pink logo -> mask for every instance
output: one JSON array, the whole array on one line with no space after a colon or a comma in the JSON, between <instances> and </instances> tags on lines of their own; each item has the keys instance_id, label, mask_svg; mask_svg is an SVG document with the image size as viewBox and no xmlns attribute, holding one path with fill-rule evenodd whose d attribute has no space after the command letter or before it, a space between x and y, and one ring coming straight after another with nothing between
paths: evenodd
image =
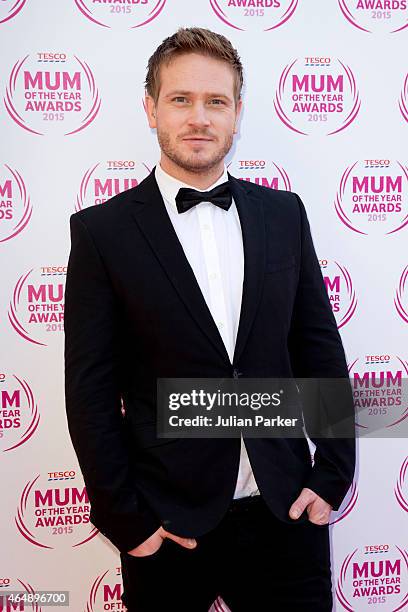
<instances>
[{"instance_id":1,"label":"pink logo","mask_svg":"<svg viewBox=\"0 0 408 612\"><path fill-rule=\"evenodd\" d=\"M407 490L408 482L408 457L405 457L400 469L397 482L395 486L394 492L398 502L401 507L408 513L408 488Z\"/></svg>"},{"instance_id":2,"label":"pink logo","mask_svg":"<svg viewBox=\"0 0 408 612\"><path fill-rule=\"evenodd\" d=\"M208 612L232 612L230 609L220 596L218 596L209 609Z\"/></svg>"},{"instance_id":3,"label":"pink logo","mask_svg":"<svg viewBox=\"0 0 408 612\"><path fill-rule=\"evenodd\" d=\"M127 29L132 28L138 28L148 24L158 17L166 4L166 0L120 0L105 2L98 0L75 0L76 5L84 16L94 23L107 28Z\"/></svg>"},{"instance_id":4,"label":"pink logo","mask_svg":"<svg viewBox=\"0 0 408 612\"><path fill-rule=\"evenodd\" d=\"M394 544L382 543L375 543L357 548L345 557L341 566L336 587L336 597L341 606L349 612L362 612L371 604L374 608L383 604L383 609L392 612L403 610L408 601L408 556L407 551Z\"/></svg>"},{"instance_id":5,"label":"pink logo","mask_svg":"<svg viewBox=\"0 0 408 612\"><path fill-rule=\"evenodd\" d=\"M122 590L122 579L121 566L119 565L113 569L107 570L96 577L91 587L86 607L86 612L99 612L99 610L122 610L123 604L121 598ZM209 609L209 612L231 612L229 608L222 599L218 596Z\"/></svg>"},{"instance_id":6,"label":"pink logo","mask_svg":"<svg viewBox=\"0 0 408 612\"><path fill-rule=\"evenodd\" d=\"M38 408L31 388L26 380L18 377L14 374L10 375L3 372L0 375L0 449L4 452L13 450L26 442L35 432L38 426L40 419Z\"/></svg>"},{"instance_id":7,"label":"pink logo","mask_svg":"<svg viewBox=\"0 0 408 612\"><path fill-rule=\"evenodd\" d=\"M37 269L32 269L19 277L13 292L13 296L9 304L8 317L13 329L26 340L35 344L45 346L56 336L63 332L66 266L44 266Z\"/></svg>"},{"instance_id":8,"label":"pink logo","mask_svg":"<svg viewBox=\"0 0 408 612\"><path fill-rule=\"evenodd\" d=\"M319 134L333 135L348 127L355 119L360 109L360 100L355 78L351 69L338 59L333 59L329 57L306 57L301 60L297 59L287 65L281 74L274 101L274 106L279 119L290 129L302 135Z\"/></svg>"},{"instance_id":9,"label":"pink logo","mask_svg":"<svg viewBox=\"0 0 408 612\"><path fill-rule=\"evenodd\" d=\"M255 158L251 159L244 154L232 161L228 166L229 172L235 177L241 180L250 182L273 189L278 189L290 191L291 185L289 177L285 169L269 159L265 159Z\"/></svg>"},{"instance_id":10,"label":"pink logo","mask_svg":"<svg viewBox=\"0 0 408 612\"><path fill-rule=\"evenodd\" d=\"M407 74L404 81L404 82L399 101L399 107L403 117L408 123L408 72Z\"/></svg>"},{"instance_id":11,"label":"pink logo","mask_svg":"<svg viewBox=\"0 0 408 612\"><path fill-rule=\"evenodd\" d=\"M122 590L122 582L121 565L113 569L107 570L98 576L95 579L91 587L86 608L86 612L99 612L99 610L121 610L123 606L121 598Z\"/></svg>"},{"instance_id":12,"label":"pink logo","mask_svg":"<svg viewBox=\"0 0 408 612\"><path fill-rule=\"evenodd\" d=\"M339 329L345 325L352 317L356 311L357 301L353 284L349 271L342 265L335 261L331 261L326 259L319 259L324 281L332 309Z\"/></svg>"},{"instance_id":13,"label":"pink logo","mask_svg":"<svg viewBox=\"0 0 408 612\"><path fill-rule=\"evenodd\" d=\"M23 7L27 0L2 0L0 7L0 24L5 22L11 19L19 13Z\"/></svg>"},{"instance_id":14,"label":"pink logo","mask_svg":"<svg viewBox=\"0 0 408 612\"><path fill-rule=\"evenodd\" d=\"M30 220L32 213L32 207L23 178L18 171L5 164L0 167L0 242L6 242L21 232L26 226Z\"/></svg>"},{"instance_id":15,"label":"pink logo","mask_svg":"<svg viewBox=\"0 0 408 612\"><path fill-rule=\"evenodd\" d=\"M82 545L97 535L98 531L89 521L90 506L87 493L75 470L63 470L38 475L26 484L21 494L15 520L18 531L32 544L42 548L49 549L75 547Z\"/></svg>"},{"instance_id":16,"label":"pink logo","mask_svg":"<svg viewBox=\"0 0 408 612\"><path fill-rule=\"evenodd\" d=\"M79 192L77 196L76 211L94 205L101 204L116 195L122 192L137 186L151 171L149 167L143 162L137 162L133 160L111 160L100 162L89 168L85 173L82 179Z\"/></svg>"},{"instance_id":17,"label":"pink logo","mask_svg":"<svg viewBox=\"0 0 408 612\"><path fill-rule=\"evenodd\" d=\"M385 354L367 355L363 358L356 358L349 367L356 413L356 424L362 433L385 431L396 426L408 417L408 390L405 381L408 374L408 362L398 356L394 356L384 353Z\"/></svg>"},{"instance_id":18,"label":"pink logo","mask_svg":"<svg viewBox=\"0 0 408 612\"><path fill-rule=\"evenodd\" d=\"M356 162L346 168L342 175L334 204L337 215L344 225L358 234L389 235L399 231L408 224L408 167L397 161L391 161L387 159L366 159Z\"/></svg>"},{"instance_id":19,"label":"pink logo","mask_svg":"<svg viewBox=\"0 0 408 612\"><path fill-rule=\"evenodd\" d=\"M407 475L408 469L408 457L406 457L400 469L398 478L397 483L394 490L395 496L400 506L408 513L408 488L407 490L408 480Z\"/></svg>"},{"instance_id":20,"label":"pink logo","mask_svg":"<svg viewBox=\"0 0 408 612\"><path fill-rule=\"evenodd\" d=\"M7 592L12 592L8 595L0 592L0 611L9 612L18 610L23 611L42 612L43 608L37 603L36 596L36 592L38 598L38 589L36 589L29 583L18 578L14 579L6 575L2 575L0 579L0 586ZM16 592L21 593L20 601L16 602ZM14 596L10 594L14 592ZM26 600L22 599L26 596Z\"/></svg>"},{"instance_id":21,"label":"pink logo","mask_svg":"<svg viewBox=\"0 0 408 612\"><path fill-rule=\"evenodd\" d=\"M225 24L237 30L259 30L268 31L276 29L288 21L292 16L296 9L298 4L298 0L209 0L212 9L219 19Z\"/></svg>"},{"instance_id":22,"label":"pink logo","mask_svg":"<svg viewBox=\"0 0 408 612\"><path fill-rule=\"evenodd\" d=\"M50 53L38 52L32 58L28 55L15 63L10 75L4 98L5 107L9 115L18 126L34 134L41 135L53 133L67 135L74 134L84 129L92 123L99 112L101 101L92 71L87 63L76 56L71 56L65 53Z\"/></svg>"},{"instance_id":23,"label":"pink logo","mask_svg":"<svg viewBox=\"0 0 408 612\"><path fill-rule=\"evenodd\" d=\"M396 295L394 299L394 304L399 315L407 324L408 322L408 293L406 283L407 285L408 273L408 264L404 269L401 275L396 292Z\"/></svg>"},{"instance_id":24,"label":"pink logo","mask_svg":"<svg viewBox=\"0 0 408 612\"><path fill-rule=\"evenodd\" d=\"M346 19L354 26L360 30L367 32L389 32L393 33L398 32L406 28L408 24L406 18L407 4L407 0L338 0L341 11Z\"/></svg>"}]
</instances>

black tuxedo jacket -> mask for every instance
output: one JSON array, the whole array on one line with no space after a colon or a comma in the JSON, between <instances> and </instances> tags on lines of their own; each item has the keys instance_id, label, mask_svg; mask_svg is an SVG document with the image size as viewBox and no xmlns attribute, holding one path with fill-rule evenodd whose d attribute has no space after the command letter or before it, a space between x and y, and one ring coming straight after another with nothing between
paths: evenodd
<instances>
[{"instance_id":1,"label":"black tuxedo jacket","mask_svg":"<svg viewBox=\"0 0 408 612\"><path fill-rule=\"evenodd\" d=\"M166 211L153 171L143 182L102 205L89 207L70 216L71 246L67 272L65 302L65 391L68 428L85 482L91 506L90 521L122 552L136 547L161 526L179 536L194 537L211 530L223 517L234 494L240 457L240 438L209 439L159 438L156 434L156 378L291 377L349 377L344 352L315 252L304 206L297 194L265 188L228 176L241 222L245 260L242 305L233 363L230 359ZM283 521L290 522L288 510L305 485L338 509L352 481L355 463L355 439L328 440L318 439L313 468L306 438L290 439L246 438L246 446L259 489L272 512ZM299 522L308 520L305 512Z\"/></svg>"}]
</instances>

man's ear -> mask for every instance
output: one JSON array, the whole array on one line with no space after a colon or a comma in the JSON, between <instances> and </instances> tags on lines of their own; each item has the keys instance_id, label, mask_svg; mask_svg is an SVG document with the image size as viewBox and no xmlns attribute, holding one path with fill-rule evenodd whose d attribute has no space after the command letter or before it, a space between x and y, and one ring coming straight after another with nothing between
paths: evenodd
<instances>
[{"instance_id":1,"label":"man's ear","mask_svg":"<svg viewBox=\"0 0 408 612\"><path fill-rule=\"evenodd\" d=\"M156 107L155 103L153 99L150 95L146 94L145 97L145 103L144 103L146 114L148 119L149 127L151 128L155 128L157 127L156 120Z\"/></svg>"},{"instance_id":2,"label":"man's ear","mask_svg":"<svg viewBox=\"0 0 408 612\"><path fill-rule=\"evenodd\" d=\"M238 130L239 121L242 109L242 99L239 99L236 105L236 115L234 129L233 133L235 134L239 131Z\"/></svg>"}]
</instances>

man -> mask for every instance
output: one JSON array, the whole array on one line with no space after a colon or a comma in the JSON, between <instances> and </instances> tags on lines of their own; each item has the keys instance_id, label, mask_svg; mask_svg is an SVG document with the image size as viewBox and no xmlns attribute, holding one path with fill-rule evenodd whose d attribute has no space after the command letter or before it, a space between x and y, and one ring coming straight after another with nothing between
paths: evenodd
<instances>
[{"instance_id":1,"label":"man","mask_svg":"<svg viewBox=\"0 0 408 612\"><path fill-rule=\"evenodd\" d=\"M69 429L91 502L91 521L120 550L124 588L123 601L130 612L173 610L205 611L219 594L234 612L262 609L296 612L330 612L332 605L328 520L332 509L338 508L352 482L355 457L354 439L318 440L313 467L306 438L195 438L158 438L156 431L156 382L160 378L348 377L344 352L315 253L305 210L299 196L238 181L227 173L223 160L231 147L241 112L242 67L238 54L226 38L203 28L186 28L166 39L150 58L146 82L146 111L150 127L156 129L161 151L160 163L142 183L101 206L91 207L71 216L71 247L66 284L65 315L66 405Z\"/></svg>"}]
</instances>

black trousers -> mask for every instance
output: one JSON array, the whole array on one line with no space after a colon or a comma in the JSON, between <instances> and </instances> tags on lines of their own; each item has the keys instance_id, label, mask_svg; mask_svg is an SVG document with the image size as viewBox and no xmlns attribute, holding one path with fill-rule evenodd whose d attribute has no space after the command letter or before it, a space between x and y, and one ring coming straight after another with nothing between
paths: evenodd
<instances>
[{"instance_id":1,"label":"black trousers","mask_svg":"<svg viewBox=\"0 0 408 612\"><path fill-rule=\"evenodd\" d=\"M213 531L195 539L198 543L195 549L187 549L167 538L156 553L143 557L137 557L121 552L123 587L122 601L130 612L206 612L217 596L221 596L232 612L332 612L332 595L329 532L328 526L317 526L310 522L285 524L274 516L260 496L234 501L221 523Z\"/></svg>"}]
</instances>

